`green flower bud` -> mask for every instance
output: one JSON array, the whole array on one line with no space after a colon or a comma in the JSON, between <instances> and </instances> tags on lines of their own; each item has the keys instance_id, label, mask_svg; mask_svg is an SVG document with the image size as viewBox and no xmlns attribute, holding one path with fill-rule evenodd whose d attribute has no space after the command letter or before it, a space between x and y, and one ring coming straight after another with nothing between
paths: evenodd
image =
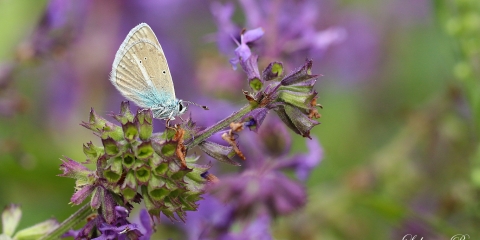
<instances>
[{"instance_id":1,"label":"green flower bud","mask_svg":"<svg viewBox=\"0 0 480 240\"><path fill-rule=\"evenodd\" d=\"M123 134L124 132L124 138L129 141L131 141L137 138L138 137L138 133L137 124L129 121L124 124L122 124Z\"/></svg>"},{"instance_id":2,"label":"green flower bud","mask_svg":"<svg viewBox=\"0 0 480 240\"><path fill-rule=\"evenodd\" d=\"M137 180L137 184L138 183L142 185L146 185L150 179L151 175L151 171L149 167L146 165L144 165L140 167L135 169L135 176Z\"/></svg>"},{"instance_id":3,"label":"green flower bud","mask_svg":"<svg viewBox=\"0 0 480 240\"><path fill-rule=\"evenodd\" d=\"M150 110L145 110L145 109L138 112L136 118L137 123L138 121L139 131L139 136L141 140L147 140L151 137L153 130L153 126L152 122L153 118L152 111Z\"/></svg>"},{"instance_id":4,"label":"green flower bud","mask_svg":"<svg viewBox=\"0 0 480 240\"><path fill-rule=\"evenodd\" d=\"M141 143L137 148L136 156L140 159L146 159L152 156L155 152L152 146L150 141L146 141L146 142Z\"/></svg>"}]
</instances>

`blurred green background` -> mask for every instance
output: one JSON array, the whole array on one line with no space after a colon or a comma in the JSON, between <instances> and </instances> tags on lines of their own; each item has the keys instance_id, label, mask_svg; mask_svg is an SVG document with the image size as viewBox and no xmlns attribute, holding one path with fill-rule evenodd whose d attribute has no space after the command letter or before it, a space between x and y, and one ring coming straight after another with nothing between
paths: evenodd
<instances>
[{"instance_id":1,"label":"blurred green background","mask_svg":"<svg viewBox=\"0 0 480 240\"><path fill-rule=\"evenodd\" d=\"M328 56L319 63L314 62L315 73L324 74L317 83L318 100L323 106L321 123L312 133L320 139L325 155L321 163L312 173L307 183L309 195L308 205L299 212L275 221L273 232L278 239L401 239L406 233L422 235L427 239L448 239L457 233L468 234L474 239L479 237L480 210L478 205L480 181L479 120L480 8L477 0L397 1L349 1L328 1L334 5L332 14L350 11L367 18L376 32L374 67L363 79L350 81L341 78L349 71L337 61L336 70L331 70ZM0 0L0 207L14 202L22 206L23 216L20 227L26 227L51 217L62 221L78 208L68 204L74 185L74 180L58 177L60 160L64 155L79 161L83 160L82 144L91 141L99 145L98 138L78 124L86 120L91 106L101 115L118 110L121 98L107 79L115 53L122 39L130 28L143 21L166 21L158 34L179 40L170 51L179 58L189 62L183 67L196 69L200 58L210 54L218 54L215 44L203 42L205 35L216 31L208 6L186 12L179 21L170 20L181 7L166 15L167 9L158 9L158 13L143 19L140 11L130 25L124 23L127 15L139 9L129 9L124 1L108 1L92 2L80 16L69 17L64 26L77 25L76 21L82 21L81 33L75 34L76 27L47 32L56 42L41 49L37 37L49 1ZM304 141L294 141L294 152L305 151ZM240 23L243 16L234 15ZM366 59L374 52L365 52ZM173 79L177 76L171 65ZM179 89L195 86L175 86ZM343 48L339 45L332 51ZM229 65L226 57L223 64ZM166 3L163 7L173 7Z\"/></svg>"}]
</instances>

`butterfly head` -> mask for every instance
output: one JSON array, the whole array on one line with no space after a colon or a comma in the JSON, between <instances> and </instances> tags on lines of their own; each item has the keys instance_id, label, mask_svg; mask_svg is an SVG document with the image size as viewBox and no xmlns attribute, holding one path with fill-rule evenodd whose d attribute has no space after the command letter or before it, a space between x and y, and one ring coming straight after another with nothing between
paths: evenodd
<instances>
[{"instance_id":1,"label":"butterfly head","mask_svg":"<svg viewBox=\"0 0 480 240\"><path fill-rule=\"evenodd\" d=\"M184 113L185 113L188 108L188 105L186 104L181 100L179 100L177 104L177 107L178 115L180 115Z\"/></svg>"}]
</instances>

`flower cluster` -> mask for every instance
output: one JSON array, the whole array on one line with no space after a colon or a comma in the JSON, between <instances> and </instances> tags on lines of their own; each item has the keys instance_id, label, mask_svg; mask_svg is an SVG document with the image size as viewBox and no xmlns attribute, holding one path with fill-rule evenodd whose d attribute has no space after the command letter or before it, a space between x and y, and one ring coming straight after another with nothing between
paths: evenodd
<instances>
[{"instance_id":1,"label":"flower cluster","mask_svg":"<svg viewBox=\"0 0 480 240\"><path fill-rule=\"evenodd\" d=\"M303 66L285 77L281 78L283 71L283 65L279 62L270 63L260 75L257 63L258 56L253 55L245 60L241 59L241 64L248 77L249 84L253 91L253 94L246 94L248 101L256 108L251 112L242 118L245 122L248 119L252 120L248 126L252 129L258 128L262 123L266 116L268 111L273 109L285 124L296 133L306 137L310 137L310 131L314 126L320 124L313 118L320 118L317 107L322 106L316 103L317 93L313 88L318 75L311 75L312 60L308 60Z\"/></svg>"},{"instance_id":2,"label":"flower cluster","mask_svg":"<svg viewBox=\"0 0 480 240\"><path fill-rule=\"evenodd\" d=\"M194 211L197 207L196 203L202 193L203 186L206 180L200 175L209 169L210 165L199 165L194 163L198 158L185 157L183 139L186 131L182 129L172 129L161 134L152 134L152 112L148 110L141 110L135 116L130 112L128 102L122 102L121 113L112 115L121 125L116 125L97 115L92 109L89 120L81 125L93 131L101 138L103 146L96 146L91 143L84 145L84 152L87 157L86 163L95 163L97 167L95 171L90 170L81 164L68 158L63 161L62 167L63 173L59 176L70 177L76 179L76 191L70 200L74 204L80 204L91 194L90 207L98 210L106 224L113 224L118 218L118 211L114 211L119 205L131 209L133 203L143 200L148 211L153 216L158 216L162 213L171 219L185 219L185 211ZM96 225L100 229L102 225Z\"/></svg>"}]
</instances>

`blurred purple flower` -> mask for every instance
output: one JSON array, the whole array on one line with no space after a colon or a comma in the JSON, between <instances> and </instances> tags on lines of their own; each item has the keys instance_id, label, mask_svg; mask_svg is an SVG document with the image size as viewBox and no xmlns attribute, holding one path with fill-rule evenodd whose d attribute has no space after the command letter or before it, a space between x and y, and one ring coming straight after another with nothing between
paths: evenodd
<instances>
[{"instance_id":1,"label":"blurred purple flower","mask_svg":"<svg viewBox=\"0 0 480 240\"><path fill-rule=\"evenodd\" d=\"M317 1L311 0L299 1L289 0L276 2L267 0L239 0L246 23L242 26L249 29L261 27L265 30L264 41L256 46L257 52L264 59L282 60L287 68L293 66L297 62L307 57L317 60L322 60L321 67L328 70L324 73L343 82L358 82L369 78L374 72L379 56L378 46L379 38L373 23L362 14L347 11L341 12L337 11L326 1ZM239 43L236 52L236 58L232 58L231 63L235 65L238 61L239 56L250 54L250 49ZM234 42L231 38L223 38L224 42ZM233 24L229 18L222 21ZM233 12L231 5L227 11ZM222 46L228 46L228 43L222 43ZM229 53L222 48L222 53ZM219 28L218 34L223 31ZM230 53L234 48L230 47ZM231 15L226 14L224 18ZM420 4L422 9L424 4Z\"/></svg>"},{"instance_id":2,"label":"blurred purple flower","mask_svg":"<svg viewBox=\"0 0 480 240\"><path fill-rule=\"evenodd\" d=\"M147 210L146 209L142 209L140 212L139 217L140 226L145 230L145 233L138 239L141 240L148 240L150 239L152 234L153 234L153 223L151 220L151 218Z\"/></svg>"},{"instance_id":3,"label":"blurred purple flower","mask_svg":"<svg viewBox=\"0 0 480 240\"><path fill-rule=\"evenodd\" d=\"M341 42L345 38L346 34L345 29L338 27L331 27L323 31L319 31L315 28L318 21L318 11L319 7L317 1L290 1L274 2L263 0L244 0L240 1L246 20L245 28L255 28L251 35L255 37L260 34L263 35L263 28L267 34L260 55L269 58L276 58L284 56L287 61L291 61L289 55L293 54L301 50L307 50L307 53L314 54L322 54L330 45ZM214 3L211 8L217 9L216 19L219 29L217 35L225 35L225 24L218 23L228 23L228 26L235 26L229 18L233 12L233 6L218 7L219 3ZM242 38L240 43L237 42L236 57L231 59L231 64L235 65L240 57L245 60L251 53L246 43L250 41ZM237 41L235 37L230 33L230 40L223 36L220 50L225 53L224 49L228 41ZM222 12L222 18L218 18L218 12ZM233 31L232 27L228 31ZM307 57L304 53L303 58ZM220 41L220 37L216 40Z\"/></svg>"},{"instance_id":4,"label":"blurred purple flower","mask_svg":"<svg viewBox=\"0 0 480 240\"><path fill-rule=\"evenodd\" d=\"M308 148L307 153L296 154L292 156L287 156L291 148L291 144L292 140L289 132L285 125L276 116L268 116L265 120L264 125L269 127L260 128L257 134L251 132L243 133L241 142L243 147L249 150L245 153L248 159L256 159L253 161L247 161L245 164L250 168L255 168L267 161L274 162L274 168L278 170L289 169L293 169L295 172L298 179L304 181L307 179L310 173L320 162L323 157L323 149L318 140L314 137L310 140L305 140Z\"/></svg>"},{"instance_id":5,"label":"blurred purple flower","mask_svg":"<svg viewBox=\"0 0 480 240\"><path fill-rule=\"evenodd\" d=\"M272 114L266 117L262 126L269 126L267 127L260 127L257 132L251 131L246 131L241 133L241 137L239 139L239 143L244 150L247 160L243 164L249 169L260 168L268 162L277 160L286 157L291 147L291 136L285 125L275 116Z\"/></svg>"},{"instance_id":6,"label":"blurred purple flower","mask_svg":"<svg viewBox=\"0 0 480 240\"><path fill-rule=\"evenodd\" d=\"M36 29L31 40L20 49L20 59L27 59L33 57L44 57L48 55L56 55L63 54L64 50L76 40L82 31L88 11L92 2L89 0L85 1L63 0L51 0L48 5L44 15Z\"/></svg>"},{"instance_id":7,"label":"blurred purple flower","mask_svg":"<svg viewBox=\"0 0 480 240\"><path fill-rule=\"evenodd\" d=\"M228 230L233 223L232 212L232 205L224 204L220 202L212 196L208 195L204 195L203 199L198 202L199 206L198 210L194 212L189 213L186 221L184 227L188 235L188 239L193 240L200 239L204 239L209 236L222 234L229 231Z\"/></svg>"},{"instance_id":8,"label":"blurred purple flower","mask_svg":"<svg viewBox=\"0 0 480 240\"><path fill-rule=\"evenodd\" d=\"M228 203L224 204L220 202L214 197L209 195L205 195L203 200L199 201L199 209L195 212L189 213L185 226L183 227L188 235L188 239L192 240L203 239L223 239L227 240L234 239L243 240L254 239L267 240L271 239L270 226L270 217L266 214L261 214L252 221L236 222L233 213L233 205ZM239 230L231 231L231 227L238 224L242 225Z\"/></svg>"},{"instance_id":9,"label":"blurred purple flower","mask_svg":"<svg viewBox=\"0 0 480 240\"><path fill-rule=\"evenodd\" d=\"M378 33L371 19L359 13L349 13L348 17L340 23L344 28L347 33L342 43L337 45L321 59L321 64L326 70L325 74L341 80L341 83L354 83L361 82L370 78L375 72L379 58L379 38Z\"/></svg>"},{"instance_id":10,"label":"blurred purple flower","mask_svg":"<svg viewBox=\"0 0 480 240\"><path fill-rule=\"evenodd\" d=\"M227 3L224 5L216 1L211 4L211 11L215 19L217 25L218 31L216 34L216 41L219 48L221 52L225 54L229 54L230 50L234 45L234 41L232 41L232 38L236 40L239 35L241 30L237 25L232 22L231 18L234 12L234 7L233 3Z\"/></svg>"},{"instance_id":11,"label":"blurred purple flower","mask_svg":"<svg viewBox=\"0 0 480 240\"><path fill-rule=\"evenodd\" d=\"M303 181L307 180L308 176L309 176L311 171L319 164L323 157L323 149L320 144L318 140L314 137L312 137L312 140L307 141L308 153L294 155L292 158L283 159L277 163L276 167L280 169L285 168L291 168L295 170L296 175L299 180Z\"/></svg>"},{"instance_id":12,"label":"blurred purple flower","mask_svg":"<svg viewBox=\"0 0 480 240\"><path fill-rule=\"evenodd\" d=\"M251 222L245 227L243 229L240 233L236 233L230 238L228 239L234 239L241 240L245 239L254 240L270 240L274 238L271 236L270 227L271 220L268 214L262 214L258 216L257 215L256 219Z\"/></svg>"},{"instance_id":13,"label":"blurred purple flower","mask_svg":"<svg viewBox=\"0 0 480 240\"><path fill-rule=\"evenodd\" d=\"M222 202L228 202L234 206L233 215L236 219L243 219L253 217L262 212L267 212L273 216L284 215L292 212L303 206L306 202L306 193L304 187L298 183L293 181L271 167L271 163L266 162L263 166L247 170L237 175L232 175L227 177L223 177L220 182L213 184L208 187L208 191L215 196Z\"/></svg>"}]
</instances>

